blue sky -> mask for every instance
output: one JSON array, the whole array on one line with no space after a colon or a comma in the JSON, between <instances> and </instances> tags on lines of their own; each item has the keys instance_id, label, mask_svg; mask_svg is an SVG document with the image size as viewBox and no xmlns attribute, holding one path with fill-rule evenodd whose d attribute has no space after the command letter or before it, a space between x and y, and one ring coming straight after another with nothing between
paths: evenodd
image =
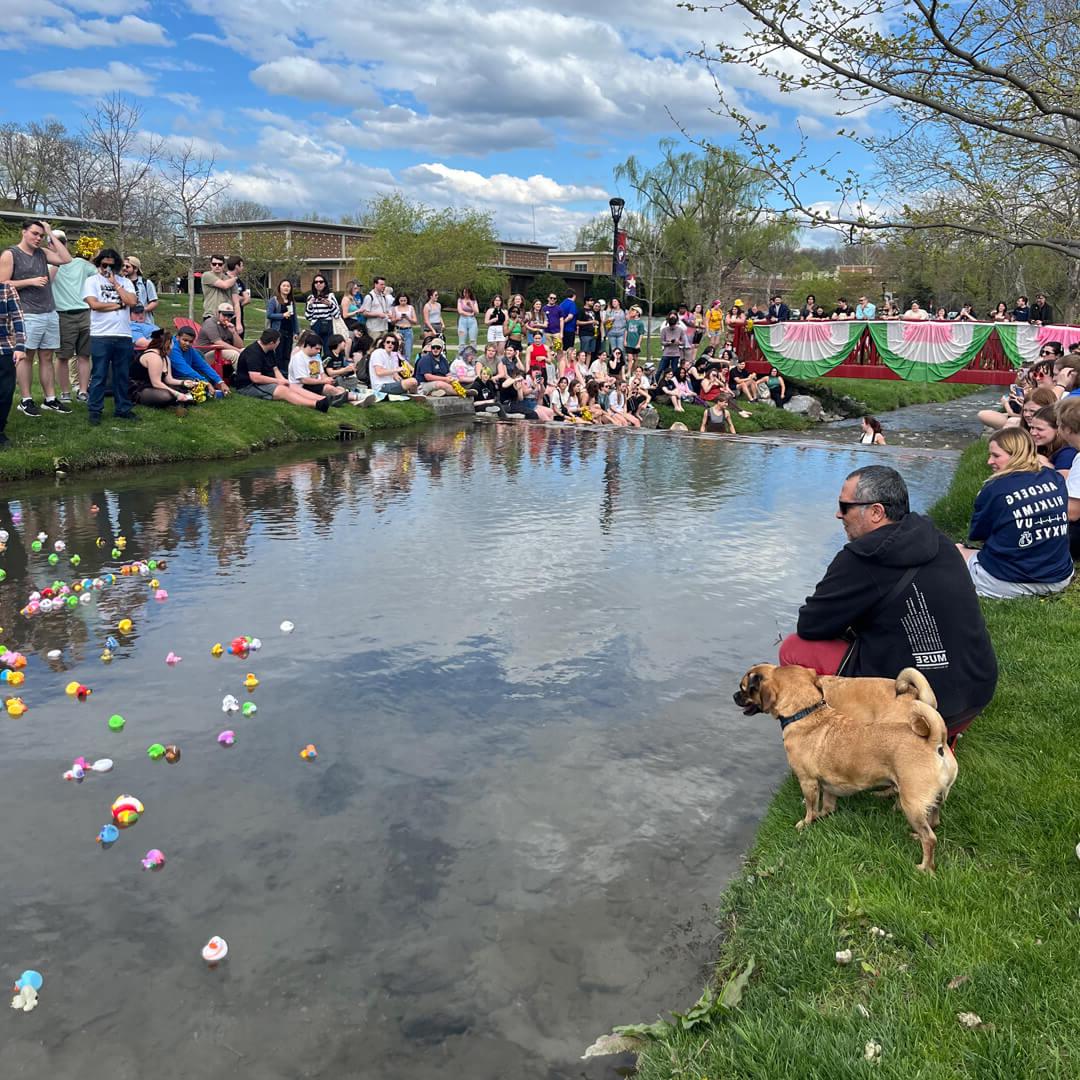
<instances>
[{"instance_id":1,"label":"blue sky","mask_svg":"<svg viewBox=\"0 0 1080 1080\"><path fill-rule=\"evenodd\" d=\"M21 121L56 118L75 129L99 96L118 89L140 100L146 129L177 145L192 139L215 157L234 197L257 199L281 215L350 213L371 197L396 188L430 205L473 206L493 212L502 237L529 240L557 243L619 193L611 168L632 153L648 163L656 158L658 138L678 134L666 109L689 131L722 144L733 144L732 129L712 111L717 102L711 73L688 53L706 40L730 39L734 30L729 17L686 12L667 0L626 0L618 6L597 0L553 0L542 6L511 7L486 0L437 0L421 8L380 0L345 6L321 0L165 0L27 0L23 10L6 10L0 29L6 93L0 98L0 119ZM788 139L798 120L817 140L816 153L838 150L831 100L807 95L783 99L750 71L729 68L716 73L726 92Z\"/></svg>"}]
</instances>

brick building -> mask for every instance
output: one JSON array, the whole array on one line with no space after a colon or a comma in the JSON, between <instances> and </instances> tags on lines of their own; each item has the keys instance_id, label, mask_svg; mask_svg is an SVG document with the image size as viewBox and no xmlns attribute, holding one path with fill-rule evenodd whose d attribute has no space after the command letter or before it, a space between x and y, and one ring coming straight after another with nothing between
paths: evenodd
<instances>
[{"instance_id":1,"label":"brick building","mask_svg":"<svg viewBox=\"0 0 1080 1080\"><path fill-rule=\"evenodd\" d=\"M243 252L245 242L250 243L253 237L264 237L268 243L286 248L299 270L297 286L304 292L310 288L312 277L318 272L325 273L333 291L340 291L348 280L356 276L356 261L370 235L370 231L360 226L284 219L269 219L232 223L210 223L197 227L197 249L202 262L213 252L228 255ZM548 245L500 240L497 268L508 274L513 291L522 291L539 274L548 269Z\"/></svg>"}]
</instances>

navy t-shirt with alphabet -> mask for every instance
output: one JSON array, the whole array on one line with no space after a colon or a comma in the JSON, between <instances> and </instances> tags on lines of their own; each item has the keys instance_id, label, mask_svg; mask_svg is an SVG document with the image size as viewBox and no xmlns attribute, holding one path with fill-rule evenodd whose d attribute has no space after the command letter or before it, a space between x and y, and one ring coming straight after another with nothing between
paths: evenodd
<instances>
[{"instance_id":1,"label":"navy t-shirt with alphabet","mask_svg":"<svg viewBox=\"0 0 1080 1080\"><path fill-rule=\"evenodd\" d=\"M1069 551L1066 481L1054 469L1044 468L1036 472L1016 472L993 478L984 485L976 498L969 533L971 540L984 542L978 556L979 566L999 580L1013 582L1049 583L1062 581L1070 577L1074 569Z\"/></svg>"}]
</instances>

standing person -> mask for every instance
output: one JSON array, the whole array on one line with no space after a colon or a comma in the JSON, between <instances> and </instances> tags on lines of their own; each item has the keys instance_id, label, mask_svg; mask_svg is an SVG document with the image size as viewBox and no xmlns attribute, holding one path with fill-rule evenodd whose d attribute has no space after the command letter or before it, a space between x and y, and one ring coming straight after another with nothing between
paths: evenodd
<instances>
[{"instance_id":1,"label":"standing person","mask_svg":"<svg viewBox=\"0 0 1080 1080\"><path fill-rule=\"evenodd\" d=\"M459 351L470 345L475 349L478 342L478 335L477 318L479 311L479 306L472 291L469 287L462 287L457 302L458 322L457 326Z\"/></svg>"},{"instance_id":2,"label":"standing person","mask_svg":"<svg viewBox=\"0 0 1080 1080\"><path fill-rule=\"evenodd\" d=\"M623 352L625 346L627 323L627 317L618 298L613 298L610 303L607 320L608 325L606 347L610 355L616 348ZM693 348L691 344L689 356L693 357Z\"/></svg>"},{"instance_id":3,"label":"standing person","mask_svg":"<svg viewBox=\"0 0 1080 1080\"><path fill-rule=\"evenodd\" d=\"M226 263L227 272L234 277L235 281L233 292L234 309L236 314L236 331L242 340L246 327L246 307L251 301L251 291L242 277L244 269L244 262L242 256L230 256Z\"/></svg>"},{"instance_id":4,"label":"standing person","mask_svg":"<svg viewBox=\"0 0 1080 1080\"><path fill-rule=\"evenodd\" d=\"M406 293L401 293L391 310L391 317L394 329L401 337L403 354L407 360L412 361L414 328L418 323L417 314ZM423 309L425 333L433 333L429 319L429 309L432 294L436 298L435 303L438 307L438 293L434 290L428 290L428 300ZM441 309L440 307L438 324L441 329ZM441 337L441 333L434 335Z\"/></svg>"},{"instance_id":5,"label":"standing person","mask_svg":"<svg viewBox=\"0 0 1080 1080\"><path fill-rule=\"evenodd\" d=\"M98 272L84 283L84 297L91 311L90 327L92 366L88 401L89 423L93 426L100 424L104 403L106 381L111 367L115 419L136 420L130 398L130 366L134 351L130 327L130 309L136 305L136 295L130 282L118 273L122 261L117 251L105 247L94 257Z\"/></svg>"},{"instance_id":6,"label":"standing person","mask_svg":"<svg viewBox=\"0 0 1080 1080\"><path fill-rule=\"evenodd\" d=\"M546 332L547 319L544 313L542 301L538 299L533 302L526 319L526 326L529 344L539 335L541 339Z\"/></svg>"},{"instance_id":7,"label":"standing person","mask_svg":"<svg viewBox=\"0 0 1080 1080\"><path fill-rule=\"evenodd\" d=\"M9 443L5 430L13 399L16 382L16 367L19 361L24 360L25 328L17 291L9 284L0 282L0 449Z\"/></svg>"},{"instance_id":8,"label":"standing person","mask_svg":"<svg viewBox=\"0 0 1080 1080\"><path fill-rule=\"evenodd\" d=\"M590 354L594 353L597 324L597 319L595 309L595 303L593 297L585 296L583 303L583 307L577 318L576 326L580 348Z\"/></svg>"},{"instance_id":9,"label":"standing person","mask_svg":"<svg viewBox=\"0 0 1080 1080\"><path fill-rule=\"evenodd\" d=\"M495 344L497 356L501 356L504 350L505 336L504 328L506 317L506 313L502 306L502 298L499 293L493 297L491 305L485 313L485 323L487 330L487 343Z\"/></svg>"},{"instance_id":10,"label":"standing person","mask_svg":"<svg viewBox=\"0 0 1080 1080\"><path fill-rule=\"evenodd\" d=\"M858 299L855 311L855 319L862 321L871 321L876 319L876 305L872 302L863 294Z\"/></svg>"},{"instance_id":11,"label":"standing person","mask_svg":"<svg viewBox=\"0 0 1080 1080\"><path fill-rule=\"evenodd\" d=\"M90 310L83 297L85 281L97 271L87 259L73 256L68 263L50 267L54 299L58 312L60 328L60 346L56 361L56 374L60 387L60 400L69 403L71 386L75 385L77 400L87 402L90 377ZM53 237L67 247L66 235L60 230L53 230Z\"/></svg>"},{"instance_id":12,"label":"standing person","mask_svg":"<svg viewBox=\"0 0 1080 1080\"><path fill-rule=\"evenodd\" d=\"M556 294L552 293L547 296L547 301L542 307L544 322L544 329L549 338L559 337L561 330L562 312L559 306Z\"/></svg>"},{"instance_id":13,"label":"standing person","mask_svg":"<svg viewBox=\"0 0 1080 1080\"><path fill-rule=\"evenodd\" d=\"M882 426L879 420L873 416L867 415L861 420L861 433L859 443L865 445L887 445L883 432Z\"/></svg>"},{"instance_id":14,"label":"standing person","mask_svg":"<svg viewBox=\"0 0 1080 1080\"><path fill-rule=\"evenodd\" d=\"M1053 314L1051 306L1048 304L1044 294L1040 293L1036 295L1035 303L1030 310L1030 320L1033 325L1051 325L1053 322Z\"/></svg>"},{"instance_id":15,"label":"standing person","mask_svg":"<svg viewBox=\"0 0 1080 1080\"><path fill-rule=\"evenodd\" d=\"M563 350L573 348L577 326L578 309L576 302L576 294L574 290L567 288L565 298L559 303L560 317L559 332Z\"/></svg>"},{"instance_id":16,"label":"standing person","mask_svg":"<svg viewBox=\"0 0 1080 1080\"><path fill-rule=\"evenodd\" d=\"M641 343L645 333L645 325L640 307L634 305L629 308L626 326L626 350L629 360L629 366L631 372L637 367L641 351ZM722 311L720 311L721 323L722 328Z\"/></svg>"},{"instance_id":17,"label":"standing person","mask_svg":"<svg viewBox=\"0 0 1080 1080\"><path fill-rule=\"evenodd\" d=\"M1030 322L1031 316L1031 310L1028 304L1028 299L1025 295L1020 295L1011 314L1011 320L1014 322Z\"/></svg>"},{"instance_id":18,"label":"standing person","mask_svg":"<svg viewBox=\"0 0 1080 1080\"><path fill-rule=\"evenodd\" d=\"M225 257L215 253L209 259L210 269L201 274L201 284L203 299L203 319L215 316L222 304L232 305L238 276L225 273Z\"/></svg>"},{"instance_id":19,"label":"standing person","mask_svg":"<svg viewBox=\"0 0 1080 1080\"><path fill-rule=\"evenodd\" d=\"M295 310L292 281L287 278L282 278L268 301L266 318L267 326L279 332L276 347L276 366L281 370L287 370L293 347L293 342L299 331L299 320Z\"/></svg>"},{"instance_id":20,"label":"standing person","mask_svg":"<svg viewBox=\"0 0 1080 1080\"><path fill-rule=\"evenodd\" d=\"M123 274L132 284L136 292L137 303L131 314L140 314L144 323L157 326L153 313L159 304L158 294L154 283L149 279L143 276L141 268L141 261L138 256L131 255L124 257L121 268Z\"/></svg>"},{"instance_id":21,"label":"standing person","mask_svg":"<svg viewBox=\"0 0 1080 1080\"><path fill-rule=\"evenodd\" d=\"M660 364L655 376L655 381L658 385L667 368L677 373L681 359L685 341L685 327L680 321L675 311L670 311L660 332L661 354Z\"/></svg>"},{"instance_id":22,"label":"standing person","mask_svg":"<svg viewBox=\"0 0 1080 1080\"><path fill-rule=\"evenodd\" d=\"M328 354L328 341L333 332L333 324L335 319L340 317L340 308L336 298L329 288L325 274L318 273L313 277L312 288L305 305L305 317L309 320L310 330L322 340L324 354Z\"/></svg>"},{"instance_id":23,"label":"standing person","mask_svg":"<svg viewBox=\"0 0 1080 1080\"><path fill-rule=\"evenodd\" d=\"M377 341L385 335L389 329L390 312L393 298L387 293L385 277L377 276L374 280L372 289L364 298L361 308L361 312L365 318L369 334Z\"/></svg>"},{"instance_id":24,"label":"standing person","mask_svg":"<svg viewBox=\"0 0 1080 1080\"><path fill-rule=\"evenodd\" d=\"M49 225L35 218L23 221L20 242L0 252L0 282L7 282L18 291L26 338L23 359L15 370L21 396L19 411L30 417L38 417L42 413L32 397L33 362L36 351L44 399L42 407L57 413L70 413L70 406L55 396L54 352L60 348L60 326L48 267L65 265L72 260L66 247L54 240Z\"/></svg>"},{"instance_id":25,"label":"standing person","mask_svg":"<svg viewBox=\"0 0 1080 1080\"><path fill-rule=\"evenodd\" d=\"M355 329L356 325L363 325L364 319L361 310L363 296L360 283L353 279L349 279L346 283L339 302L342 318L350 330Z\"/></svg>"},{"instance_id":26,"label":"standing person","mask_svg":"<svg viewBox=\"0 0 1080 1080\"><path fill-rule=\"evenodd\" d=\"M445 340L443 313L440 301L440 295L438 290L429 288L426 294L426 300L422 311L425 334ZM399 307L402 299L398 297ZM459 348L461 343L459 338Z\"/></svg>"},{"instance_id":27,"label":"standing person","mask_svg":"<svg viewBox=\"0 0 1080 1080\"><path fill-rule=\"evenodd\" d=\"M705 314L705 330L708 336L710 344L715 349L720 348L723 335L724 317L721 299L715 299ZM628 342L628 352L630 347Z\"/></svg>"}]
</instances>

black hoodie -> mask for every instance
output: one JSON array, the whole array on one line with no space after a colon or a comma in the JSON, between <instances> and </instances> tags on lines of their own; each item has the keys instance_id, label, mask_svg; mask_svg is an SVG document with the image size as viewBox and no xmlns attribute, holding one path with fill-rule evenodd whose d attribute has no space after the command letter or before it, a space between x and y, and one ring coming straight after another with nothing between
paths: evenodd
<instances>
[{"instance_id":1,"label":"black hoodie","mask_svg":"<svg viewBox=\"0 0 1080 1080\"><path fill-rule=\"evenodd\" d=\"M855 636L855 643L841 674L849 676L895 677L904 667L914 666L926 676L938 699L938 709L946 719L989 704L997 682L997 661L964 560L953 543L925 517L914 513L849 542L835 557L815 591L800 610L797 631L805 640L824 640ZM916 574L899 595L882 604L907 570L917 566Z\"/></svg>"}]
</instances>

